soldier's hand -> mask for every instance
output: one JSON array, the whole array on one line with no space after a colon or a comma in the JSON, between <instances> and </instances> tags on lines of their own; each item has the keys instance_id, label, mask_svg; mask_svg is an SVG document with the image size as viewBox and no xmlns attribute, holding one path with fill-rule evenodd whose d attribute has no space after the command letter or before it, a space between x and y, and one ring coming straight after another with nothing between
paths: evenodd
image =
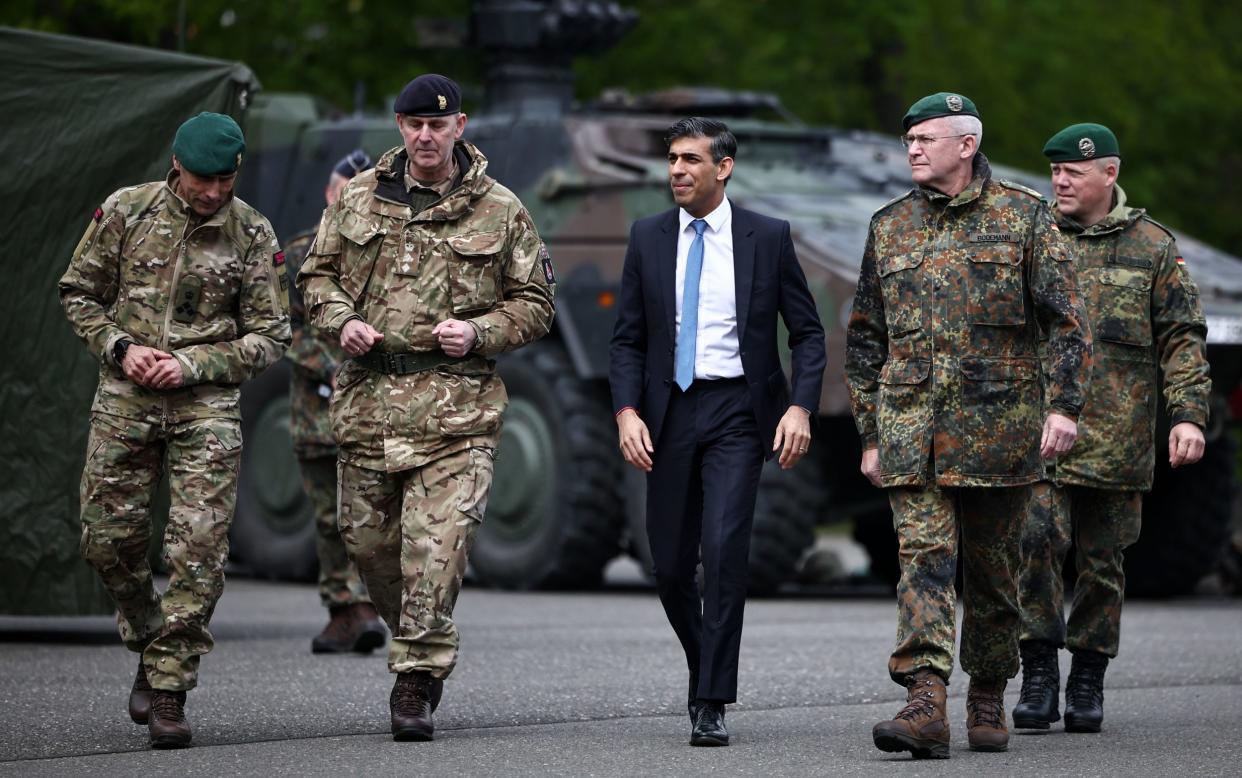
<instances>
[{"instance_id":1,"label":"soldier's hand","mask_svg":"<svg viewBox=\"0 0 1242 778\"><path fill-rule=\"evenodd\" d=\"M170 354L161 350L135 344L131 344L126 351L121 366L126 377L131 381L137 384L147 386L147 373L161 359L171 358Z\"/></svg>"},{"instance_id":2,"label":"soldier's hand","mask_svg":"<svg viewBox=\"0 0 1242 778\"><path fill-rule=\"evenodd\" d=\"M1202 430L1192 422L1181 422L1171 428L1169 436L1169 459L1171 467L1176 468L1182 465L1194 464L1201 459L1205 448L1205 439Z\"/></svg>"},{"instance_id":3,"label":"soldier's hand","mask_svg":"<svg viewBox=\"0 0 1242 778\"><path fill-rule=\"evenodd\" d=\"M383 340L384 335L361 319L351 319L341 328L340 343L343 350L351 356L360 356L367 353L379 342Z\"/></svg>"},{"instance_id":4,"label":"soldier's hand","mask_svg":"<svg viewBox=\"0 0 1242 778\"><path fill-rule=\"evenodd\" d=\"M1077 426L1076 422L1058 413L1050 413L1046 418L1041 439L1040 452L1043 459L1049 459L1057 455L1067 453L1073 446L1077 437Z\"/></svg>"},{"instance_id":5,"label":"soldier's hand","mask_svg":"<svg viewBox=\"0 0 1242 778\"><path fill-rule=\"evenodd\" d=\"M477 335L473 326L467 322L453 319L448 319L436 325L431 332L438 338L441 349L449 356L454 357L463 357L473 348Z\"/></svg>"},{"instance_id":6,"label":"soldier's hand","mask_svg":"<svg viewBox=\"0 0 1242 778\"><path fill-rule=\"evenodd\" d=\"M810 414L808 410L799 406L791 405L781 419L775 433L773 451L783 450L778 460L781 468L786 470L792 468L807 452L811 438L809 420Z\"/></svg>"},{"instance_id":7,"label":"soldier's hand","mask_svg":"<svg viewBox=\"0 0 1242 778\"><path fill-rule=\"evenodd\" d=\"M181 363L170 355L164 354L147 373L145 382L150 388L162 390L175 388L181 386L184 380Z\"/></svg>"},{"instance_id":8,"label":"soldier's hand","mask_svg":"<svg viewBox=\"0 0 1242 778\"><path fill-rule=\"evenodd\" d=\"M654 451L647 425L641 419L635 410L627 408L617 416L617 421L621 451L626 462L645 472L650 472L652 468L652 462L651 455Z\"/></svg>"},{"instance_id":9,"label":"soldier's hand","mask_svg":"<svg viewBox=\"0 0 1242 778\"><path fill-rule=\"evenodd\" d=\"M878 487L882 486L880 466L878 452L878 448L865 449L862 455L860 471L874 486Z\"/></svg>"}]
</instances>

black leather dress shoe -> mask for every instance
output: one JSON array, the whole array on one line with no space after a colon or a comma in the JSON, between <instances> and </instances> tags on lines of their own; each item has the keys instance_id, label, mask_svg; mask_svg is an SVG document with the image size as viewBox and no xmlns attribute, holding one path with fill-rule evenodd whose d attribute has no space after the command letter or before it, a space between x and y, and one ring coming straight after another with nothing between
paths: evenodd
<instances>
[{"instance_id":1,"label":"black leather dress shoe","mask_svg":"<svg viewBox=\"0 0 1242 778\"><path fill-rule=\"evenodd\" d=\"M697 700L690 704L699 706L695 718L689 745L696 746L729 746L729 736L724 721L724 703Z\"/></svg>"}]
</instances>

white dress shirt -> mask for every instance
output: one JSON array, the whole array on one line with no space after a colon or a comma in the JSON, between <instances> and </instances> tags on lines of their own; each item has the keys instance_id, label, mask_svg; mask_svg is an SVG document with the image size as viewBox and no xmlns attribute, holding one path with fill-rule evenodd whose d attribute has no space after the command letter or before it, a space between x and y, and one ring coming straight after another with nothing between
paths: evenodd
<instances>
[{"instance_id":1,"label":"white dress shirt","mask_svg":"<svg viewBox=\"0 0 1242 778\"><path fill-rule=\"evenodd\" d=\"M738 336L736 294L731 223L732 212L729 200L725 197L717 208L703 218L708 225L703 234L704 252L700 281L694 378L699 379L716 379L740 377L743 373ZM675 287L677 331L681 328L683 295L688 255L696 234L691 224L696 218L683 209L679 210L680 228L677 245Z\"/></svg>"}]
</instances>

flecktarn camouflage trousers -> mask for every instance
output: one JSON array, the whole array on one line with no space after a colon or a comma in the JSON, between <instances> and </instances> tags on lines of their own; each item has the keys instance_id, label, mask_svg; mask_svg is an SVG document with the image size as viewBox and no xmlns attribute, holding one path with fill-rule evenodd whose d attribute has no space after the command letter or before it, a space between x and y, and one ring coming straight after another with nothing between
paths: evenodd
<instances>
[{"instance_id":1,"label":"flecktarn camouflage trousers","mask_svg":"<svg viewBox=\"0 0 1242 778\"><path fill-rule=\"evenodd\" d=\"M1021 639L1043 641L1056 646L1099 653L1115 658L1119 649L1121 613L1125 590L1124 549L1138 540L1141 526L1141 494L1136 491L1113 491L1074 485L1058 486L1046 481L1033 486L1031 502L1021 541L1021 560L1018 589L1022 620ZM1063 614L1062 566L1073 538L1077 571L1068 629Z\"/></svg>"},{"instance_id":2,"label":"flecktarn camouflage trousers","mask_svg":"<svg viewBox=\"0 0 1242 778\"><path fill-rule=\"evenodd\" d=\"M897 643L889 662L889 673L898 684L920 669L932 669L947 681L952 671L955 636L955 576L960 547L964 578L961 659L962 670L983 682L1014 678L1019 667L1018 646L1019 614L1014 580L1018 562L1018 528L1024 518L1029 487L944 488L932 487L894 487L888 491L900 548L901 576L897 589L898 611Z\"/></svg>"}]
</instances>

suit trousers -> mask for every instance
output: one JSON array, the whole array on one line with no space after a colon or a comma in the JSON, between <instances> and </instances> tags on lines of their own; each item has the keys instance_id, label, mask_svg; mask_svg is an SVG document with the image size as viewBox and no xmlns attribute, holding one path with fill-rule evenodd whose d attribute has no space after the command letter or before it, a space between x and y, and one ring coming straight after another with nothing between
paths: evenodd
<instances>
[{"instance_id":1,"label":"suit trousers","mask_svg":"<svg viewBox=\"0 0 1242 778\"><path fill-rule=\"evenodd\" d=\"M690 677L689 698L729 703L735 702L751 527L764 452L746 380L739 378L713 381L695 381L685 393L674 387L648 476L647 527L660 601L685 653ZM695 575L700 559L703 567L703 589L701 597Z\"/></svg>"}]
</instances>

